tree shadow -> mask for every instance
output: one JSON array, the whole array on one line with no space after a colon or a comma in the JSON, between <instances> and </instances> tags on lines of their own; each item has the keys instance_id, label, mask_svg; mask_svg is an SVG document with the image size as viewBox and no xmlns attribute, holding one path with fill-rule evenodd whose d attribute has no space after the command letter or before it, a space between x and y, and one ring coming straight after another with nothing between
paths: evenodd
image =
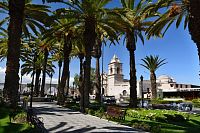
<instances>
[{"instance_id":1,"label":"tree shadow","mask_svg":"<svg viewBox=\"0 0 200 133\"><path fill-rule=\"evenodd\" d=\"M64 122L60 122L59 124L54 127L53 127L49 129L48 130L48 131L52 131L60 128L66 125L68 123Z\"/></svg>"}]
</instances>

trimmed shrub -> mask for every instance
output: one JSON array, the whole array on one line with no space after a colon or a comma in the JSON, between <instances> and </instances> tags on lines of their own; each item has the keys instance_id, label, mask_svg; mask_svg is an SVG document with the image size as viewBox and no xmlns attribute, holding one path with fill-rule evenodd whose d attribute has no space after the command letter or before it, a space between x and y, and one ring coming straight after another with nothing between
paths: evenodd
<instances>
[{"instance_id":1,"label":"trimmed shrub","mask_svg":"<svg viewBox=\"0 0 200 133\"><path fill-rule=\"evenodd\" d=\"M193 99L192 102L194 106L195 107L196 107L200 108L200 99Z\"/></svg>"}]
</instances>

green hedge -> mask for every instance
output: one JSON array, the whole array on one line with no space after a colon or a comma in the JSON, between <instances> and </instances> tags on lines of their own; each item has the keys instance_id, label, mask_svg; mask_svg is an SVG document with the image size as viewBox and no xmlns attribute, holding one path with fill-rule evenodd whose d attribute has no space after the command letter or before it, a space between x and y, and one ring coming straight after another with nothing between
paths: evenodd
<instances>
[{"instance_id":1,"label":"green hedge","mask_svg":"<svg viewBox=\"0 0 200 133\"><path fill-rule=\"evenodd\" d=\"M200 99L193 99L192 102L194 106L195 107L196 107L200 108Z\"/></svg>"},{"instance_id":2,"label":"green hedge","mask_svg":"<svg viewBox=\"0 0 200 133\"><path fill-rule=\"evenodd\" d=\"M163 100L157 99L153 99L153 101L152 99L150 103L153 104L168 104L175 103L179 103L184 102L182 100L174 101Z\"/></svg>"},{"instance_id":3,"label":"green hedge","mask_svg":"<svg viewBox=\"0 0 200 133\"><path fill-rule=\"evenodd\" d=\"M145 120L151 120L159 122L171 122L169 121L178 122L185 121L189 120L189 114L182 112L175 111L171 110L147 110L143 109L137 110L139 109L132 110L134 109L128 109L127 111L127 115L133 118Z\"/></svg>"}]
</instances>

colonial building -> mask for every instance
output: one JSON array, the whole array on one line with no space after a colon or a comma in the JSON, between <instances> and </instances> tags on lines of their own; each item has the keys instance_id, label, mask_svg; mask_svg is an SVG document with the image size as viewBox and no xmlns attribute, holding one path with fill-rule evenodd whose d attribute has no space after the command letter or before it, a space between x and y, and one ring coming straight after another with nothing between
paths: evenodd
<instances>
[{"instance_id":1,"label":"colonial building","mask_svg":"<svg viewBox=\"0 0 200 133\"><path fill-rule=\"evenodd\" d=\"M120 100L121 99L125 97L129 97L130 92L129 87L130 87L129 82L129 80L125 79L124 78L122 64L119 59L115 54L108 65L108 73L104 73L103 76L103 92L105 96L115 96L115 98ZM175 96L176 97L191 98L195 98L200 97L200 86L188 84L181 84L177 83L174 79L169 76L165 75L162 75L158 77L157 81L157 85L158 97L162 98L163 97L171 97ZM141 81L137 81L137 97L141 98L143 93L144 98L151 98L151 85L150 80L144 80L141 85Z\"/></svg>"}]
</instances>

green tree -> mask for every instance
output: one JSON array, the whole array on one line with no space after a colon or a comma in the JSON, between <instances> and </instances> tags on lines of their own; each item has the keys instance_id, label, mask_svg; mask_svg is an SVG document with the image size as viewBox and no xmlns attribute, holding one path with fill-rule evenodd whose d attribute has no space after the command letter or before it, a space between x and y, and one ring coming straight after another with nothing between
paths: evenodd
<instances>
[{"instance_id":1,"label":"green tree","mask_svg":"<svg viewBox=\"0 0 200 133\"><path fill-rule=\"evenodd\" d=\"M22 31L23 29L24 34L28 35L30 34L27 34L28 29L25 25L25 21L27 20L30 22L26 23L32 31L36 33L37 27L42 30L41 22L42 24L45 20L45 23L49 22L44 19L49 15L46 13L44 13L48 10L46 9L42 11L40 9L41 6L37 5L25 6L31 1L19 0L21 1L13 0L9 0L8 2L2 1L4 2L0 2L0 8L4 10L5 13L8 12L9 16L3 20L5 22L4 20L9 20L8 31L8 50L7 55L6 72L4 88L4 96L5 98L10 100L11 104L11 106L15 108L17 105L18 90L19 84L19 77L18 72L19 74L19 69L20 63L19 65L20 49ZM27 10L27 7L29 7L33 9L34 10Z\"/></svg>"},{"instance_id":2,"label":"green tree","mask_svg":"<svg viewBox=\"0 0 200 133\"><path fill-rule=\"evenodd\" d=\"M150 71L150 77L151 85L152 99L156 99L157 97L157 87L156 80L156 76L155 72L158 68L167 63L167 62L164 61L167 59L162 59L158 57L160 56L155 56L149 55L151 56L147 56L143 59L141 59L143 62L144 63L140 65L146 68L146 69Z\"/></svg>"},{"instance_id":3,"label":"green tree","mask_svg":"<svg viewBox=\"0 0 200 133\"><path fill-rule=\"evenodd\" d=\"M4 97L9 99L10 103L11 103L11 107L15 108L17 107L19 82L19 78L18 73L19 73L19 69L20 63L19 65L20 49L21 40L22 30L23 20L24 16L25 0L19 0L21 1L15 0L9 0L9 6L8 6L10 18L8 29L8 51L7 55L6 72L4 88Z\"/></svg>"},{"instance_id":4,"label":"green tree","mask_svg":"<svg viewBox=\"0 0 200 133\"><path fill-rule=\"evenodd\" d=\"M39 96L39 84L41 72L44 68L43 63L45 59L44 54L42 53L36 52L34 48L32 48L29 55L25 58L24 62L21 67L22 69L22 77L25 74L30 74L32 72L31 76L32 75L33 76L33 70L36 73L35 82L35 87L34 92L35 96ZM56 67L53 65L51 60L48 60L47 63L46 68L46 72L50 77L51 73L54 73L54 69L52 69ZM35 54L37 54L37 56L36 56L37 58L35 63L33 57L34 59ZM33 67L35 64L35 70L34 70L33 69Z\"/></svg>"},{"instance_id":5,"label":"green tree","mask_svg":"<svg viewBox=\"0 0 200 133\"><path fill-rule=\"evenodd\" d=\"M152 25L148 30L147 33L149 39L152 36L158 35L158 34L162 33L162 35L164 35L171 25L175 23L177 28L180 26L181 22L184 24L184 29L188 28L191 38L196 44L198 52L199 60L200 62L200 28L199 23L200 25L199 13L200 13L199 9L200 5L200 1L198 0L159 0L155 5L153 9L156 10L160 10L160 9L165 11Z\"/></svg>"},{"instance_id":6,"label":"green tree","mask_svg":"<svg viewBox=\"0 0 200 133\"><path fill-rule=\"evenodd\" d=\"M103 0L105 1L99 0L94 0L96 1L88 0L75 0L77 1L63 2L72 8L70 10L66 10L62 9L58 10L63 17L65 16L67 18L77 18L76 21L77 22L74 22L75 25L82 26L84 27L83 38L84 45L86 53L85 56L84 78L84 91L85 103L84 101L85 107L88 107L89 103L89 91L91 87L90 83L90 79L91 61L91 53L92 49L95 44L96 37L96 33L95 28L96 30L96 24L102 20L102 18L98 16L102 16L106 11L105 9L104 11L104 6L111 0Z\"/></svg>"},{"instance_id":7,"label":"green tree","mask_svg":"<svg viewBox=\"0 0 200 133\"><path fill-rule=\"evenodd\" d=\"M121 30L124 34L125 32L126 43L126 47L129 52L130 58L130 107L137 107L137 92L136 85L137 81L136 77L135 58L135 53L137 40L139 37L144 44L144 40L142 32L145 31L148 26L152 23L151 21L147 21L147 19L154 16L156 14L151 14L151 12L149 12L151 5L151 1L141 0L138 2L137 2L134 0L121 0L121 3L123 8L121 9L116 10L115 13L120 17L118 20L119 24L118 28L121 28Z\"/></svg>"},{"instance_id":8,"label":"green tree","mask_svg":"<svg viewBox=\"0 0 200 133\"><path fill-rule=\"evenodd\" d=\"M0 31L0 37L1 35L0 40L0 61L4 60L6 58L7 54L8 47L7 46L8 37L7 30L3 30L5 29L1 30Z\"/></svg>"}]
</instances>

